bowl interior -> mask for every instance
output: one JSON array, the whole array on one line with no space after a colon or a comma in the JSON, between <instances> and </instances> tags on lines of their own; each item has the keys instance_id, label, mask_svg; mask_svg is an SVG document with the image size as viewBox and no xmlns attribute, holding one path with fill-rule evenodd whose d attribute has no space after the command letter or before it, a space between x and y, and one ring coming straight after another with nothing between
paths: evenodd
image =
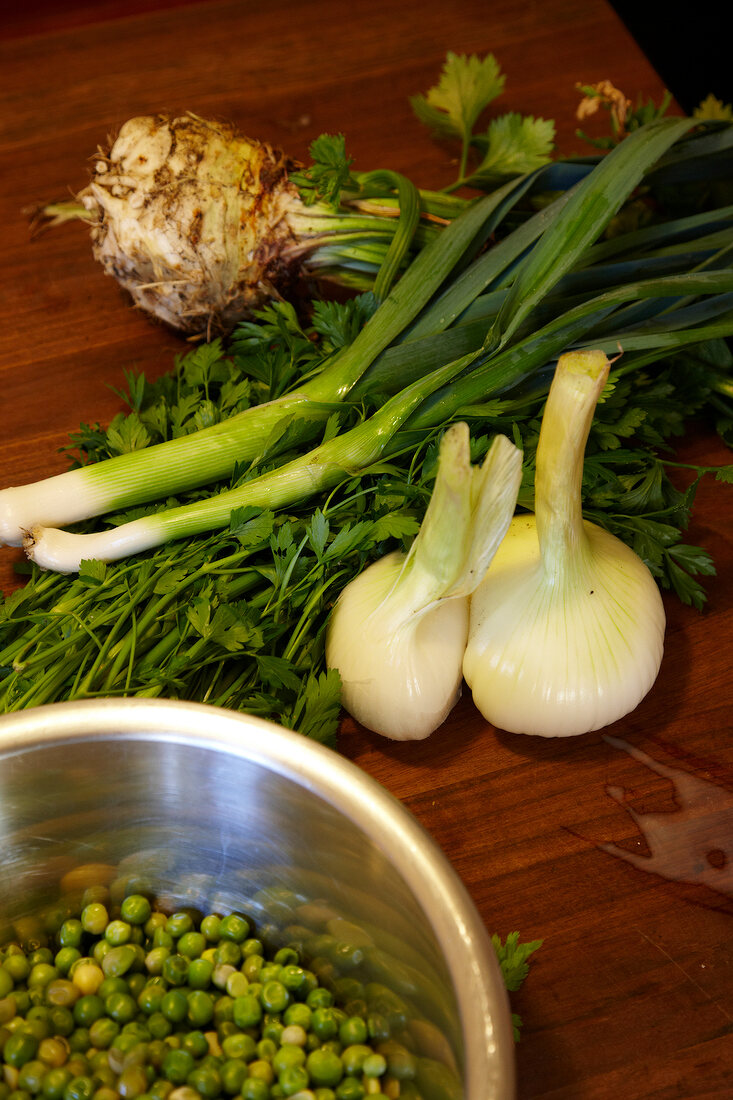
<instances>
[{"instance_id":1,"label":"bowl interior","mask_svg":"<svg viewBox=\"0 0 733 1100\"><path fill-rule=\"evenodd\" d=\"M269 724L206 707L132 701L121 703L63 704L0 719L0 841L3 845L0 942L22 930L40 939L59 917L58 898L104 879L119 901L128 892L148 892L171 910L187 906L206 912L243 911L272 945L295 944L328 981L390 1000L417 1051L426 1095L446 1098L512 1096L512 1050L506 999L488 938L461 885L435 845L405 810L362 772L331 751Z\"/></svg>"}]
</instances>

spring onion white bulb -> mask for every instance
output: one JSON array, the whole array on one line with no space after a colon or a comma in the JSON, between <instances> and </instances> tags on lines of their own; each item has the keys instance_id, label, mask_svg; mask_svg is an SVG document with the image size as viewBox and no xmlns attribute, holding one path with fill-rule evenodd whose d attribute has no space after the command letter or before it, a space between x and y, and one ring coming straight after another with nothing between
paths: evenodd
<instances>
[{"instance_id":1,"label":"spring onion white bulb","mask_svg":"<svg viewBox=\"0 0 733 1100\"><path fill-rule=\"evenodd\" d=\"M461 694L463 655L468 635L468 600L504 535L514 511L521 478L521 452L503 436L496 437L481 467L471 466L469 431L464 423L451 426L442 438L435 485L421 528L407 555L396 551L370 565L343 590L330 619L326 645L327 666L338 669L342 682L342 699L345 709L366 727L394 740L424 739L443 722Z\"/></svg>"},{"instance_id":2,"label":"spring onion white bulb","mask_svg":"<svg viewBox=\"0 0 733 1100\"><path fill-rule=\"evenodd\" d=\"M584 452L595 408L608 376L609 363L603 352L573 352L560 357L544 413L536 458L535 513L515 517L487 573L471 599L469 640L462 668L477 707L491 724L511 732L550 736L580 735L614 722L635 708L655 682L662 658L665 618L660 592L648 568L632 550L609 533L581 517L581 489Z\"/></svg>"}]
</instances>

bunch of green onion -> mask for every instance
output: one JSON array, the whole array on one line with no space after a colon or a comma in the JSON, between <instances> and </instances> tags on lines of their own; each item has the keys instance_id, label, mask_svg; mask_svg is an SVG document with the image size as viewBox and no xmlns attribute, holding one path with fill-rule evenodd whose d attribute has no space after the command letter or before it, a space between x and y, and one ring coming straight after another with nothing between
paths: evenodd
<instances>
[{"instance_id":1,"label":"bunch of green onion","mask_svg":"<svg viewBox=\"0 0 733 1100\"><path fill-rule=\"evenodd\" d=\"M91 559L110 562L135 554L126 576L144 578L148 552L168 542L228 530L233 516L276 513L310 501L322 508L340 486L422 446L456 418L468 419L474 432L491 434L496 409L543 401L557 357L570 349L592 347L610 356L622 351L613 376L621 378L689 347L733 335L732 205L715 202L714 191L730 182L733 126L696 124L690 119L663 119L634 131L604 158L541 168L470 204L419 253L349 346L332 357L312 378L296 381L284 396L195 433L0 494L0 538L13 546L22 543L40 568L73 573ZM152 610L136 619L134 640L124 640L116 626L109 640L66 648L65 662L41 690L27 686L30 650L11 625L0 657L12 671L5 686L4 706L9 709L49 698L76 697L101 691L154 692L152 684L136 677L159 653ZM60 528L234 476L233 487L96 532L77 533ZM643 228L607 235L613 220L631 196L640 193L656 198L673 196L681 206ZM526 199L538 200L538 209L486 251L480 247ZM48 600L59 600L61 590L48 581ZM234 687L217 698L237 706ZM347 429L333 434L337 413Z\"/></svg>"}]
</instances>

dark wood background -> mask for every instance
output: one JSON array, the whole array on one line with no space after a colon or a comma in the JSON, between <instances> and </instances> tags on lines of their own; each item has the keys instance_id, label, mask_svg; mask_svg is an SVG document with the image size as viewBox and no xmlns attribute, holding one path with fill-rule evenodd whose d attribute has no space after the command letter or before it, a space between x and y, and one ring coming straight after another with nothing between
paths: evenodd
<instances>
[{"instance_id":1,"label":"dark wood background","mask_svg":"<svg viewBox=\"0 0 733 1100\"><path fill-rule=\"evenodd\" d=\"M30 243L23 207L71 193L85 183L91 154L126 118L138 113L186 109L234 120L244 131L305 156L309 142L322 131L344 131L358 168L389 167L406 172L422 185L439 187L453 177L452 151L435 144L412 116L407 97L434 83L446 52L495 53L508 77L500 108L556 118L560 152L575 151L575 83L609 78L631 96L661 98L662 81L605 0L463 0L447 6L416 0L378 0L350 6L329 0L210 1L18 3L0 26L0 302L1 485L26 482L66 468L58 450L81 421L107 421L118 409L124 367L157 374L170 368L180 340L128 308L116 286L92 262L86 230L73 225ZM487 726L465 698L442 729L426 743L394 746L345 721L340 748L409 806L451 858L490 930L545 940L515 1006L525 1021L517 1056L520 1098L725 1097L733 1095L733 770L731 659L733 616L731 490L709 481L700 492L689 540L707 546L719 566L703 615L667 598L668 626L665 660L656 686L635 713L604 732L554 742L508 735ZM681 447L682 458L727 463L731 456L703 425ZM0 588L11 590L18 551L0 550Z\"/></svg>"}]
</instances>

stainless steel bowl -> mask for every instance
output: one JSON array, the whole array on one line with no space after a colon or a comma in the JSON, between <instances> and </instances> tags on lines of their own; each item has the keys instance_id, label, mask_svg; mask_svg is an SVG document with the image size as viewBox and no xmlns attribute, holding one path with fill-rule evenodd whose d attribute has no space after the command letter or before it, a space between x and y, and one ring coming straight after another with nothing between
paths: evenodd
<instances>
[{"instance_id":1,"label":"stainless steel bowl","mask_svg":"<svg viewBox=\"0 0 733 1100\"><path fill-rule=\"evenodd\" d=\"M271 724L225 710L187 703L133 699L89 701L47 706L0 718L0 938L45 916L61 885L81 876L107 875L113 890L150 889L173 905L191 905L218 911L245 910L271 941L318 944L334 977L347 974L388 987L405 1007L410 1032L420 1056L421 1089L427 1100L511 1098L514 1094L513 1044L507 998L490 939L464 887L435 843L401 804L361 770L331 750Z\"/></svg>"}]
</instances>

